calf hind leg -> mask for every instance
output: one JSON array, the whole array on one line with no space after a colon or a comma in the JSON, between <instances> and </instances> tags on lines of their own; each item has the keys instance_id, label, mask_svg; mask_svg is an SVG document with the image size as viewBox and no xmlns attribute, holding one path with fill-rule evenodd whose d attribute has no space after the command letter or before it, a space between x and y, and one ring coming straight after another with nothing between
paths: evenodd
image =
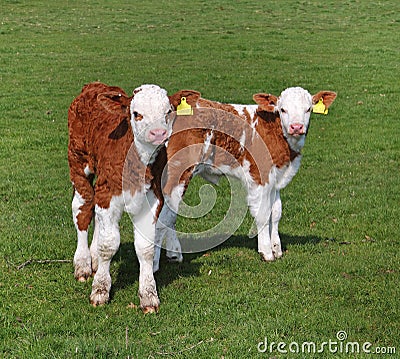
<instances>
[{"instance_id":1,"label":"calf hind leg","mask_svg":"<svg viewBox=\"0 0 400 359\"><path fill-rule=\"evenodd\" d=\"M72 203L72 210L73 218L77 233L77 245L73 260L74 266L74 275L77 280L83 282L87 280L92 275L92 269L91 256L88 245L88 228L91 222L93 214L92 207L92 198L84 198L75 188Z\"/></svg>"},{"instance_id":2,"label":"calf hind leg","mask_svg":"<svg viewBox=\"0 0 400 359\"><path fill-rule=\"evenodd\" d=\"M166 258L171 262L182 262L183 260L181 245L176 235L175 225L180 202L181 202L185 186L185 182L181 184L173 189L171 196L165 195L165 201L156 224L155 245L155 251L153 265L154 273L159 269L159 263L162 243L165 237Z\"/></svg>"},{"instance_id":3,"label":"calf hind leg","mask_svg":"<svg viewBox=\"0 0 400 359\"><path fill-rule=\"evenodd\" d=\"M110 264L113 257L119 248L120 242L120 236L118 223L122 214L122 209L115 207L114 208L110 202L110 206L107 210L96 206L96 214L98 230L97 256L98 260L98 268L93 281L92 288L92 292L90 296L90 303L94 306L102 305L109 301L109 295L111 287Z\"/></svg>"}]
</instances>

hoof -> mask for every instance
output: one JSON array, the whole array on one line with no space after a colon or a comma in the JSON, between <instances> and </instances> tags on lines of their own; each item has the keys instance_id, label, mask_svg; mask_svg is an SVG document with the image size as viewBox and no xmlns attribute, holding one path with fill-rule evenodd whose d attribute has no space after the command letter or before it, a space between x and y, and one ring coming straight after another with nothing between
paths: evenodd
<instances>
[{"instance_id":1,"label":"hoof","mask_svg":"<svg viewBox=\"0 0 400 359\"><path fill-rule=\"evenodd\" d=\"M141 307L141 309L143 313L143 314L154 313L158 313L159 309L159 307L158 306L154 307L152 306L149 306L145 307Z\"/></svg>"},{"instance_id":2,"label":"hoof","mask_svg":"<svg viewBox=\"0 0 400 359\"><path fill-rule=\"evenodd\" d=\"M151 290L149 291L145 291L146 295L141 295L140 291L139 293L140 303L140 307L144 314L151 313L157 313L159 308L160 303L159 299L155 290Z\"/></svg>"},{"instance_id":3,"label":"hoof","mask_svg":"<svg viewBox=\"0 0 400 359\"><path fill-rule=\"evenodd\" d=\"M75 270L74 276L77 281L82 283L87 281L92 275L92 271L91 270L89 271Z\"/></svg>"},{"instance_id":4,"label":"hoof","mask_svg":"<svg viewBox=\"0 0 400 359\"><path fill-rule=\"evenodd\" d=\"M100 306L106 304L109 300L109 294L107 291L103 290L97 290L94 292L90 295L90 304L95 307Z\"/></svg>"},{"instance_id":5,"label":"hoof","mask_svg":"<svg viewBox=\"0 0 400 359\"><path fill-rule=\"evenodd\" d=\"M179 256L174 256L170 257L167 257L167 261L171 263L181 263L183 261L183 257L182 256L178 257Z\"/></svg>"},{"instance_id":6,"label":"hoof","mask_svg":"<svg viewBox=\"0 0 400 359\"><path fill-rule=\"evenodd\" d=\"M265 254L261 253L259 253L262 261L267 262L272 262L276 259L275 258L272 254L272 256L266 256Z\"/></svg>"},{"instance_id":7,"label":"hoof","mask_svg":"<svg viewBox=\"0 0 400 359\"><path fill-rule=\"evenodd\" d=\"M74 268L75 268L74 272L74 276L77 281L81 282L85 282L90 278L92 274L92 270L90 262L84 261L76 261L78 262L74 262Z\"/></svg>"},{"instance_id":8,"label":"hoof","mask_svg":"<svg viewBox=\"0 0 400 359\"><path fill-rule=\"evenodd\" d=\"M180 250L176 249L177 250L167 250L166 253L167 261L170 262L176 262L181 263L183 260L183 256Z\"/></svg>"}]
</instances>

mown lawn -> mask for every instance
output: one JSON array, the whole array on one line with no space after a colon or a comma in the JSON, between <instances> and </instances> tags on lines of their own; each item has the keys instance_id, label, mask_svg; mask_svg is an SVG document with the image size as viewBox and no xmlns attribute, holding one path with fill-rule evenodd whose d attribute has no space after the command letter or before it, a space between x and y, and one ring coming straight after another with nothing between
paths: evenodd
<instances>
[{"instance_id":1,"label":"mown lawn","mask_svg":"<svg viewBox=\"0 0 400 359\"><path fill-rule=\"evenodd\" d=\"M0 358L253 358L398 357L400 349L400 265L399 224L400 212L399 59L400 3L396 1L282 1L256 2L250 1L184 2L179 0L140 2L94 1L2 1L1 5L0 44ZM72 259L75 249L75 234L70 207L72 191L67 167L67 108L84 84L96 80L122 87L128 92L142 83L157 83L172 93L186 87L200 91L203 97L227 102L251 103L254 92L279 93L288 86L301 86L313 93L322 90L333 90L339 94L327 116L314 115L307 140L302 166L292 183L282 192L283 210L280 232L286 251L283 259L269 264L259 261L255 238L248 238L252 220L248 216L230 240L206 252L185 255L183 264L168 264L163 255L160 272L155 276L162 305L158 315L143 315L137 308L138 266L133 247L132 225L126 215L121 224L122 245L112 264L113 287L111 304L95 309L88 304L91 283L77 283L73 277ZM177 228L183 232L202 231L223 214L229 189L227 180L215 188L218 199L211 214L197 220L179 219ZM187 197L188 203L197 203L202 180L194 180ZM360 343L359 354L345 352L347 343ZM385 355L363 353L362 344L369 342L371 352L386 351ZM307 353L311 347L302 343L315 342L320 353Z\"/></svg>"}]
</instances>

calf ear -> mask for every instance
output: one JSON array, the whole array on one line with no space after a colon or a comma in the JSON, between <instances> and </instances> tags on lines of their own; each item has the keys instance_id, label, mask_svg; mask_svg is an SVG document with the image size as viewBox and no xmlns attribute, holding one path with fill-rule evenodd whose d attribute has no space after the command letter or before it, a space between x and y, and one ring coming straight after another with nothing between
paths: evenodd
<instances>
[{"instance_id":1,"label":"calf ear","mask_svg":"<svg viewBox=\"0 0 400 359\"><path fill-rule=\"evenodd\" d=\"M262 93L257 93L259 94L254 94L253 97L254 101L265 111L270 112L275 112L275 111L277 104L278 99L275 95Z\"/></svg>"},{"instance_id":2,"label":"calf ear","mask_svg":"<svg viewBox=\"0 0 400 359\"><path fill-rule=\"evenodd\" d=\"M132 98L127 96L126 94L119 92L113 91L111 92L100 93L97 97L97 100L108 112L122 114L129 114L130 108L130 103Z\"/></svg>"},{"instance_id":3,"label":"calf ear","mask_svg":"<svg viewBox=\"0 0 400 359\"><path fill-rule=\"evenodd\" d=\"M329 91L321 91L312 96L313 105L317 103L318 103L321 98L326 108L330 108L329 107L334 101L337 95L335 92Z\"/></svg>"},{"instance_id":4,"label":"calf ear","mask_svg":"<svg viewBox=\"0 0 400 359\"><path fill-rule=\"evenodd\" d=\"M169 97L170 102L172 106L173 106L175 110L180 103L182 97L186 97L186 101L190 106L195 107L198 101L201 96L200 92L193 90L181 90L170 96Z\"/></svg>"}]
</instances>

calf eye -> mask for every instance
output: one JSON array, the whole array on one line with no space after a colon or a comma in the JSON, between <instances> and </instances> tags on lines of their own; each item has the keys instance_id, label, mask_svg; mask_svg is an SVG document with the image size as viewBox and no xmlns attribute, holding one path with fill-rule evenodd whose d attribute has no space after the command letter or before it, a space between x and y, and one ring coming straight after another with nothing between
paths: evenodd
<instances>
[{"instance_id":1,"label":"calf eye","mask_svg":"<svg viewBox=\"0 0 400 359\"><path fill-rule=\"evenodd\" d=\"M166 115L166 122L172 121L170 120L174 118L173 115L173 110L171 109L169 109Z\"/></svg>"},{"instance_id":2,"label":"calf eye","mask_svg":"<svg viewBox=\"0 0 400 359\"><path fill-rule=\"evenodd\" d=\"M135 111L134 113L133 111L133 114L135 118L136 121L140 121L144 118L143 117L142 115Z\"/></svg>"},{"instance_id":3,"label":"calf eye","mask_svg":"<svg viewBox=\"0 0 400 359\"><path fill-rule=\"evenodd\" d=\"M286 110L283 108L281 108L281 112L284 113L286 113Z\"/></svg>"}]
</instances>

